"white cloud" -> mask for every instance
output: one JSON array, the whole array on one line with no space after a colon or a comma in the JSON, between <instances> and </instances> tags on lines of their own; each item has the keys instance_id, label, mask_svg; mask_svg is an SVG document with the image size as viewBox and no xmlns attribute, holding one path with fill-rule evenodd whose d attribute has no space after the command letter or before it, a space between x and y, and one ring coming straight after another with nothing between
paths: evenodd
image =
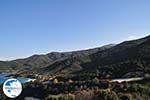
<instances>
[{"instance_id":1,"label":"white cloud","mask_svg":"<svg viewBox=\"0 0 150 100\"><path fill-rule=\"evenodd\" d=\"M139 38L141 37L131 35L129 36L128 36L127 40L134 40Z\"/></svg>"},{"instance_id":2,"label":"white cloud","mask_svg":"<svg viewBox=\"0 0 150 100\"><path fill-rule=\"evenodd\" d=\"M148 36L150 34L142 34L138 35L134 34L135 35L131 34L133 35L129 35L126 40L133 40L137 39Z\"/></svg>"}]
</instances>

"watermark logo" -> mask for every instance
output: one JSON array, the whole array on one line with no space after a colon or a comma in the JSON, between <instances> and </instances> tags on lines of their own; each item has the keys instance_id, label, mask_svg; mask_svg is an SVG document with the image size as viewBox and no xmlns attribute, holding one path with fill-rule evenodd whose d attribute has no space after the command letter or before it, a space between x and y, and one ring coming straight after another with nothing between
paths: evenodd
<instances>
[{"instance_id":1,"label":"watermark logo","mask_svg":"<svg viewBox=\"0 0 150 100\"><path fill-rule=\"evenodd\" d=\"M13 79L9 79L4 82L3 87L3 91L6 96L10 98L15 98L19 96L21 94L22 90L22 85L20 81L16 79L12 78Z\"/></svg>"}]
</instances>

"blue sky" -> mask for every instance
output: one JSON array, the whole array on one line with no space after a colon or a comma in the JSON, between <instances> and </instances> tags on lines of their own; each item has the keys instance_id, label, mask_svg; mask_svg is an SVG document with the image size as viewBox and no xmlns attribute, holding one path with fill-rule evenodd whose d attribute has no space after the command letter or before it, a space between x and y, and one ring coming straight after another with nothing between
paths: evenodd
<instances>
[{"instance_id":1,"label":"blue sky","mask_svg":"<svg viewBox=\"0 0 150 100\"><path fill-rule=\"evenodd\" d=\"M96 47L111 43L118 43L125 40L134 39L148 35L149 35L150 31L150 0L0 0L0 60L8 60L30 56L33 54L43 54L48 53L54 51L68 51L84 49Z\"/></svg>"}]
</instances>

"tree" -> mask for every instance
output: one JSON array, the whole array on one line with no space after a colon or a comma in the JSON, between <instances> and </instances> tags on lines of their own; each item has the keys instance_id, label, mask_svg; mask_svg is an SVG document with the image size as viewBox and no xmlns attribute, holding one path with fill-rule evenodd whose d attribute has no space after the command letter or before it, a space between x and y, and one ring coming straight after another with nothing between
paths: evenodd
<instances>
[{"instance_id":1,"label":"tree","mask_svg":"<svg viewBox=\"0 0 150 100\"><path fill-rule=\"evenodd\" d=\"M84 90L80 91L77 91L75 94L75 96L76 100L95 100L93 99L94 95L94 92L90 90Z\"/></svg>"},{"instance_id":2,"label":"tree","mask_svg":"<svg viewBox=\"0 0 150 100\"><path fill-rule=\"evenodd\" d=\"M95 93L95 96L93 100L119 100L119 98L115 92L109 89L105 89L107 90L100 90Z\"/></svg>"}]
</instances>

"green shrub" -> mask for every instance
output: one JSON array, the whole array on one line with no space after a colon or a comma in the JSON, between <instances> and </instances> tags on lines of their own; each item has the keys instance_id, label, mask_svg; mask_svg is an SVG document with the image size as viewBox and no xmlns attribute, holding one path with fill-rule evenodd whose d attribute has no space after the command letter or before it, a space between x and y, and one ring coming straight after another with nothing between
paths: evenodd
<instances>
[{"instance_id":1,"label":"green shrub","mask_svg":"<svg viewBox=\"0 0 150 100\"><path fill-rule=\"evenodd\" d=\"M116 93L113 91L109 89L105 89L107 90L100 90L95 93L95 95L94 100L119 100L119 99Z\"/></svg>"},{"instance_id":2,"label":"green shrub","mask_svg":"<svg viewBox=\"0 0 150 100\"><path fill-rule=\"evenodd\" d=\"M134 100L132 95L127 93L118 93L119 99L122 100Z\"/></svg>"}]
</instances>

